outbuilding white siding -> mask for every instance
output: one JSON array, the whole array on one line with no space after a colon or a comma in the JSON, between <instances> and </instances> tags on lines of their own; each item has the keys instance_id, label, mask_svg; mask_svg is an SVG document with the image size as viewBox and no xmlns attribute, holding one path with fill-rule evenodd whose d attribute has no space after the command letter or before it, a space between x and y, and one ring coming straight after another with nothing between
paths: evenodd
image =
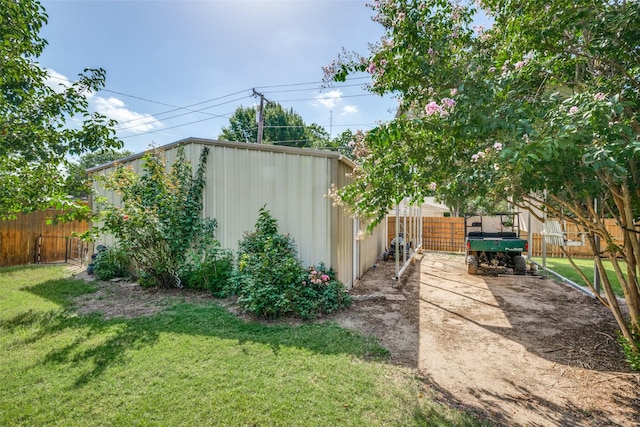
<instances>
[{"instance_id":1,"label":"outbuilding white siding","mask_svg":"<svg viewBox=\"0 0 640 427\"><path fill-rule=\"evenodd\" d=\"M224 247L234 250L245 232L254 230L259 210L264 205L278 221L280 233L289 233L295 240L303 264L310 265L322 262L335 269L338 277L347 287L351 287L355 280L374 264L384 249L384 227L380 227L371 235L362 240L357 240L357 221L350 217L339 207L334 207L326 195L332 183L342 186L350 179L345 175L353 169L353 164L337 153L277 146L226 142L204 139L190 138L163 147L168 166L175 161L178 145L185 146L185 156L196 169L202 148L209 147L206 169L206 182L203 206L203 216L217 219L218 225L216 236ZM119 161L132 166L137 173L142 171L142 153ZM89 169L90 173L99 174L112 172L116 166L112 163ZM117 195L106 193L103 189L97 188L98 192L106 196L113 202L118 203ZM113 237L105 236L100 243L113 244Z\"/></svg>"}]
</instances>

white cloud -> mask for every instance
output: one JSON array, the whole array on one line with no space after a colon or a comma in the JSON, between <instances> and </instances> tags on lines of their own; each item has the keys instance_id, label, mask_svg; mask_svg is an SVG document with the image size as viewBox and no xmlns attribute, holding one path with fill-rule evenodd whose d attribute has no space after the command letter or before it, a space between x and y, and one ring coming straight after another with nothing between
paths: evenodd
<instances>
[{"instance_id":1,"label":"white cloud","mask_svg":"<svg viewBox=\"0 0 640 427\"><path fill-rule=\"evenodd\" d=\"M114 97L107 98L96 96L92 101L93 106L98 113L102 114L111 119L118 121L117 130L125 130L136 133L148 132L163 127L162 123L151 115L138 113L128 109L123 101Z\"/></svg>"},{"instance_id":2,"label":"white cloud","mask_svg":"<svg viewBox=\"0 0 640 427\"><path fill-rule=\"evenodd\" d=\"M118 123L115 130L126 130L135 133L142 133L162 128L163 124L151 115L147 114L138 113L126 108L126 104L120 99L113 97L106 98L98 96L91 92L86 92L85 96L90 103L89 109L94 110L110 119L115 119ZM48 68L46 70L48 76L45 83L52 88L58 93L62 92L67 88L71 86L72 82L64 75L52 69Z\"/></svg>"},{"instance_id":3,"label":"white cloud","mask_svg":"<svg viewBox=\"0 0 640 427\"><path fill-rule=\"evenodd\" d=\"M342 93L340 90L333 90L328 92L320 94L315 97L316 101L327 108L333 108L341 101Z\"/></svg>"},{"instance_id":4,"label":"white cloud","mask_svg":"<svg viewBox=\"0 0 640 427\"><path fill-rule=\"evenodd\" d=\"M58 93L61 93L69 87L71 86L71 83L67 77L59 73L52 69L48 68L44 70L47 72L47 77L45 81L46 84L53 89Z\"/></svg>"},{"instance_id":5,"label":"white cloud","mask_svg":"<svg viewBox=\"0 0 640 427\"><path fill-rule=\"evenodd\" d=\"M341 115L346 115L356 113L358 112L358 108L356 106L352 105L346 105L348 106L344 106L342 110Z\"/></svg>"},{"instance_id":6,"label":"white cloud","mask_svg":"<svg viewBox=\"0 0 640 427\"><path fill-rule=\"evenodd\" d=\"M58 93L62 93L66 89L72 86L73 82L68 78L64 75L52 69L48 68L44 70L46 71L48 76L45 81L46 84L53 89ZM83 94L86 99L90 100L94 95L94 93L86 90Z\"/></svg>"}]
</instances>

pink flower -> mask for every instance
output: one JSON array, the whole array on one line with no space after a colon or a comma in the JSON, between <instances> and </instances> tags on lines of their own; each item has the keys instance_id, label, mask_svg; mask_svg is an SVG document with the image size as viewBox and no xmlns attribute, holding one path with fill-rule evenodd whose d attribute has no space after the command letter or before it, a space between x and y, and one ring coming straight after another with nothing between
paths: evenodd
<instances>
[{"instance_id":1,"label":"pink flower","mask_svg":"<svg viewBox=\"0 0 640 427\"><path fill-rule=\"evenodd\" d=\"M322 281L326 281L325 282L329 280L331 278L328 275L324 274L321 277Z\"/></svg>"},{"instance_id":2,"label":"pink flower","mask_svg":"<svg viewBox=\"0 0 640 427\"><path fill-rule=\"evenodd\" d=\"M444 107L449 108L453 108L456 104L455 100L454 100L450 98L443 98L441 101Z\"/></svg>"},{"instance_id":3,"label":"pink flower","mask_svg":"<svg viewBox=\"0 0 640 427\"><path fill-rule=\"evenodd\" d=\"M451 96L455 96L457 93L457 88L452 88L450 91Z\"/></svg>"},{"instance_id":4,"label":"pink flower","mask_svg":"<svg viewBox=\"0 0 640 427\"><path fill-rule=\"evenodd\" d=\"M594 94L594 100L597 101L601 101L605 100L605 94L601 92Z\"/></svg>"},{"instance_id":5,"label":"pink flower","mask_svg":"<svg viewBox=\"0 0 640 427\"><path fill-rule=\"evenodd\" d=\"M525 64L525 62L523 61L518 61L514 66L515 69L518 70L522 68Z\"/></svg>"},{"instance_id":6,"label":"pink flower","mask_svg":"<svg viewBox=\"0 0 640 427\"><path fill-rule=\"evenodd\" d=\"M425 107L425 111L428 116L430 116L436 113L441 111L441 107L434 101L432 101Z\"/></svg>"},{"instance_id":7,"label":"pink flower","mask_svg":"<svg viewBox=\"0 0 640 427\"><path fill-rule=\"evenodd\" d=\"M370 74L374 74L376 71L376 65L374 63L370 63L370 64L367 68L367 72Z\"/></svg>"},{"instance_id":8,"label":"pink flower","mask_svg":"<svg viewBox=\"0 0 640 427\"><path fill-rule=\"evenodd\" d=\"M473 154L471 158L471 162L474 163L478 161L479 157L477 154Z\"/></svg>"},{"instance_id":9,"label":"pink flower","mask_svg":"<svg viewBox=\"0 0 640 427\"><path fill-rule=\"evenodd\" d=\"M493 148L497 151L501 151L503 147L503 146L500 142L496 142L495 144L494 142Z\"/></svg>"},{"instance_id":10,"label":"pink flower","mask_svg":"<svg viewBox=\"0 0 640 427\"><path fill-rule=\"evenodd\" d=\"M435 182L431 182L429 186L429 187L431 191L435 191L437 187L437 184Z\"/></svg>"},{"instance_id":11,"label":"pink flower","mask_svg":"<svg viewBox=\"0 0 640 427\"><path fill-rule=\"evenodd\" d=\"M577 106L572 106L569 110L569 115L573 115L577 113L578 113L579 109Z\"/></svg>"}]
</instances>

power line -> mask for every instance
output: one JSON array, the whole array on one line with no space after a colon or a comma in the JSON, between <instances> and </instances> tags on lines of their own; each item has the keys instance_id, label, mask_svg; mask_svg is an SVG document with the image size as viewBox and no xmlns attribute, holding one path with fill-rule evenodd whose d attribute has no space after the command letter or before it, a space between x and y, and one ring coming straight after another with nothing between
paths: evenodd
<instances>
[{"instance_id":1,"label":"power line","mask_svg":"<svg viewBox=\"0 0 640 427\"><path fill-rule=\"evenodd\" d=\"M255 88L262 89L271 88L284 87L288 87L306 85L316 84L321 85L325 83L321 81L319 82L295 83L285 84L276 85L264 86L258 86ZM346 79L346 81L357 80L369 79L371 77L365 76L367 77L354 77Z\"/></svg>"},{"instance_id":2,"label":"power line","mask_svg":"<svg viewBox=\"0 0 640 427\"><path fill-rule=\"evenodd\" d=\"M273 94L276 93L297 92L300 92L312 90L314 88L305 88L301 89L293 89L285 90L265 91L265 93ZM340 88L351 87L360 87L363 85L359 84L352 84L350 85L341 85Z\"/></svg>"},{"instance_id":3,"label":"power line","mask_svg":"<svg viewBox=\"0 0 640 427\"><path fill-rule=\"evenodd\" d=\"M251 96L249 95L213 105L195 109L193 107L209 103L243 93L249 92L250 89L235 92L186 105L187 106L180 106L115 90L103 88L101 91L167 107L172 109L151 114L147 114L142 117L124 121L118 123L117 131L123 131L132 129L146 123L122 127L122 125L153 119L158 122L161 120L168 120L194 113L207 114L209 117L172 126L138 133L122 137L122 139L135 137L145 135L198 123L216 118L229 118L232 113L218 114L207 112L207 110L231 103L243 100ZM276 85L260 86L255 87L265 89L295 87L313 85L320 85L324 82L307 82L303 83L293 83ZM320 99L317 95L311 98L287 99L273 102L281 103L311 101ZM299 88L296 89L273 91L267 93L303 92L313 90L317 88ZM370 93L354 95L341 95L339 99L369 96L373 96L376 94ZM186 112L162 118L157 117L175 112L181 110L186 110ZM362 126L368 126L373 124L363 124L341 125L337 124L338 127ZM49 77L68 82L73 83L71 80L57 76L50 75ZM369 79L369 77L354 77L346 80L351 81ZM339 88L361 86L360 84L353 84L336 86ZM264 126L272 128L276 126Z\"/></svg>"},{"instance_id":4,"label":"power line","mask_svg":"<svg viewBox=\"0 0 640 427\"><path fill-rule=\"evenodd\" d=\"M208 115L211 118L228 118L227 113L224 115L220 115L212 113L206 112L204 110L217 107L248 98L250 96L243 96L245 97L238 98L222 103L207 107L202 109L196 110L191 110L185 113L178 114L168 117L163 118L162 120L169 120L175 118L180 117L191 114L195 112ZM140 124L131 126L123 127L119 127L118 130L125 130L134 128L140 126ZM135 119L119 123L117 124L128 123L138 120L141 120L142 118L138 119Z\"/></svg>"},{"instance_id":5,"label":"power line","mask_svg":"<svg viewBox=\"0 0 640 427\"><path fill-rule=\"evenodd\" d=\"M217 117L209 117L194 121L186 123L175 125L170 127L166 127L159 129L143 132L137 134L129 135L119 138L121 139L125 139L159 132L177 128L180 127L211 120L215 118L223 117L222 115ZM230 116L233 112L224 114Z\"/></svg>"},{"instance_id":6,"label":"power line","mask_svg":"<svg viewBox=\"0 0 640 427\"><path fill-rule=\"evenodd\" d=\"M236 92L226 95L187 105L183 107L173 105L161 102L150 100L143 98L125 94L124 93L108 90L103 90L105 91L123 95L131 98L143 100L149 102L167 106L174 107L174 109L165 111L158 113L154 113L153 116L158 116L181 110L186 110L189 112L186 114L193 112L201 112L206 109L212 108L232 102L243 99L249 97L247 96L223 103L208 107L195 110L191 109L191 107L208 103L246 92L246 90ZM127 123L132 121L141 120L139 119L133 119L122 123ZM173 116L168 118L178 117L177 116Z\"/></svg>"},{"instance_id":7,"label":"power line","mask_svg":"<svg viewBox=\"0 0 640 427\"><path fill-rule=\"evenodd\" d=\"M278 103L291 102L298 102L305 101L318 100L323 98L313 97L315 98L288 99L284 100L276 101L274 101ZM369 96L376 96L376 94L375 94L367 93L369 94L349 95L344 95L334 98L341 98L339 99L348 98L360 97ZM328 99L332 99L332 97L328 97L330 98L325 98Z\"/></svg>"}]
</instances>

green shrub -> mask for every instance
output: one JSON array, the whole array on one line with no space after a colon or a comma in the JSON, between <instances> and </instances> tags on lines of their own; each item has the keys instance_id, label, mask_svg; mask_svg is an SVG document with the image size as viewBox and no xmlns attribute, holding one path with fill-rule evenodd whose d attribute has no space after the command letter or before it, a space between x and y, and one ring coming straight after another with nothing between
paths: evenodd
<instances>
[{"instance_id":1,"label":"green shrub","mask_svg":"<svg viewBox=\"0 0 640 427\"><path fill-rule=\"evenodd\" d=\"M314 294L314 299L317 303L316 308L316 313L329 313L337 310L341 308L350 306L352 302L351 296L349 295L345 286L335 278L335 273L333 269L325 267L324 263L319 263L318 265L309 267L307 271L307 278L303 281L303 285L312 290Z\"/></svg>"},{"instance_id":2,"label":"green shrub","mask_svg":"<svg viewBox=\"0 0 640 427\"><path fill-rule=\"evenodd\" d=\"M620 333L619 334L618 340L622 347L625 353L626 360L629 364L632 370L640 372L640 353L634 351L632 346L630 342ZM633 340L634 340L637 347L640 347L640 333L631 326Z\"/></svg>"},{"instance_id":3,"label":"green shrub","mask_svg":"<svg viewBox=\"0 0 640 427\"><path fill-rule=\"evenodd\" d=\"M105 197L95 199L100 209L100 219L103 223L102 227L91 231L96 234L109 233L114 235L133 257L140 272L141 285L169 288L183 288L181 273L189 263L188 256L195 253L195 259L204 259L201 251L213 241L217 224L215 219L202 218L206 160L209 152L207 146L202 149L198 166L194 174L192 165L185 157L183 145L177 148L176 159L168 171L162 149L157 149L145 154L140 176L129 167L120 164L113 173L94 177L107 190L121 194L123 203L115 205Z\"/></svg>"},{"instance_id":4,"label":"green shrub","mask_svg":"<svg viewBox=\"0 0 640 427\"><path fill-rule=\"evenodd\" d=\"M351 300L344 287L335 277L332 270L327 270L323 264L318 267L303 268L297 256L297 248L292 237L278 233L277 222L263 206L260 210L255 232L246 234L239 244L236 269L233 276L234 291L238 296L238 302L243 309L259 316L276 317L292 315L307 319L350 305Z\"/></svg>"},{"instance_id":5,"label":"green shrub","mask_svg":"<svg viewBox=\"0 0 640 427\"><path fill-rule=\"evenodd\" d=\"M130 254L123 248L117 246L103 250L98 253L94 262L94 276L100 280L108 280L117 277L130 277L133 270Z\"/></svg>"},{"instance_id":6,"label":"green shrub","mask_svg":"<svg viewBox=\"0 0 640 427\"><path fill-rule=\"evenodd\" d=\"M206 247L201 250L195 250L190 253L180 272L183 285L188 288L195 289L207 290L217 297L225 297L230 293L231 283L231 277L233 270L233 255L231 251L221 248L220 243L216 240L212 240Z\"/></svg>"}]
</instances>

